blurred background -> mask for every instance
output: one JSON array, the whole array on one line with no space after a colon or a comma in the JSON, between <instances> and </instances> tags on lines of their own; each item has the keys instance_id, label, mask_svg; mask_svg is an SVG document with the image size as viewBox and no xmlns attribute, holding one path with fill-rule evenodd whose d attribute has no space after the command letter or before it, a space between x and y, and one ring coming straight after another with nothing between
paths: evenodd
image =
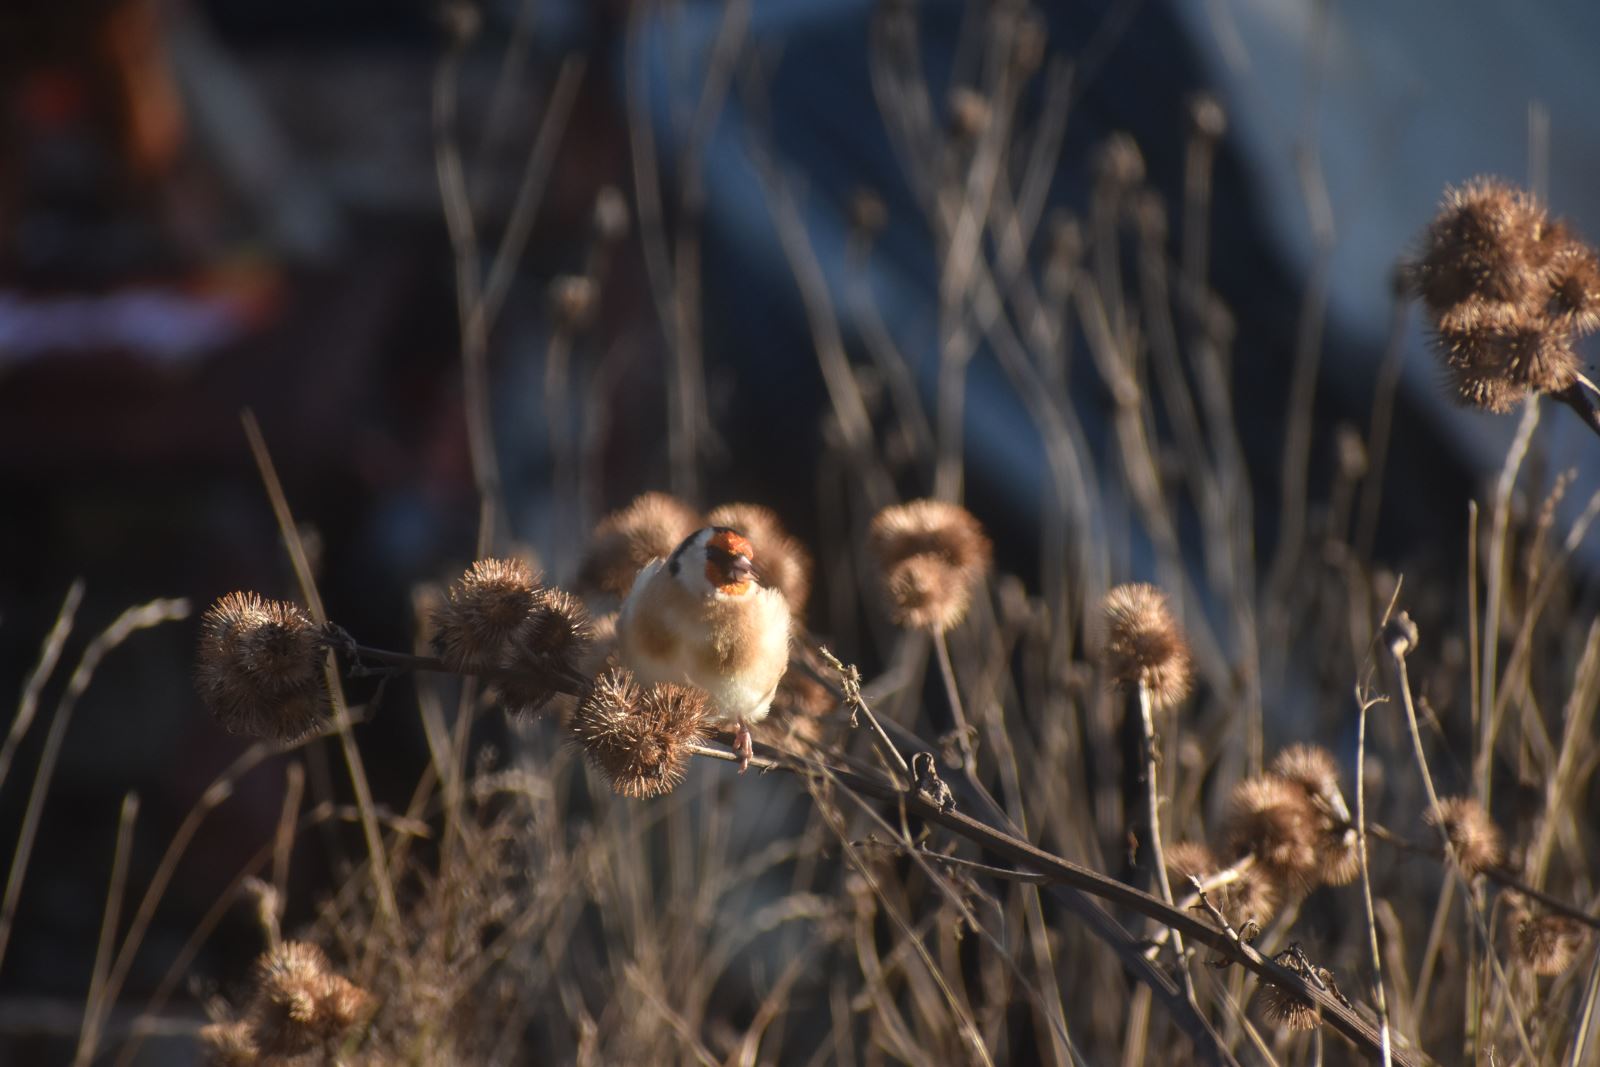
<instances>
[{"instance_id":1,"label":"blurred background","mask_svg":"<svg viewBox=\"0 0 1600 1067\"><path fill-rule=\"evenodd\" d=\"M910 388L933 406L947 331L930 203L962 150L1016 139L1009 162L1024 228L1003 254L1040 270L1073 257L1097 191L1120 180L1149 188L1141 215L1176 257L1191 253L1230 313L1229 388L1256 500L1256 543L1272 547L1281 532L1291 389L1315 388L1304 464L1314 500L1354 458L1339 443L1365 437L1383 375L1399 375L1382 492L1365 545L1378 562L1450 581L1464 555L1466 502L1498 465L1516 421L1456 410L1442 389L1420 325L1395 307L1393 271L1449 184L1488 172L1531 184L1581 231L1600 234L1600 74L1593 61L1600 9L1591 4L1098 0L1015 9L1019 75L995 84L991 0L756 0L752 3L466 0L5 0L0 18L0 681L19 694L74 579L86 589L63 662L128 605L161 595L205 604L236 587L293 596L294 583L240 416L254 412L335 618L375 646L410 648L413 585L448 577L473 557L479 514L463 358L485 360L495 460L506 497L495 540L525 546L555 578L571 577L593 521L646 488L668 489L701 506L738 498L767 504L812 545L851 471L816 461L840 429L817 353L839 345L868 400ZM0 1049L33 1056L78 1025L122 796L143 798L131 882L140 885L198 793L243 747L204 715L189 681L195 619L130 638L75 709L0 972ZM1001 569L1029 580L1065 548L1040 541L1040 503L1052 477L1024 395L983 330L975 328L964 411L964 494L996 538ZM280 780L258 774L199 833L131 976L130 993L157 982L195 920L278 818ZM396 730L363 734L378 796L398 805L426 759L419 728L403 715ZM1088 455L1108 466L1111 398L1085 355L1058 369ZM9 855L44 739L37 728L23 736L0 792L0 853ZM1594 444L1560 411L1540 427L1534 462L1560 471ZM210 943L194 970L228 974L257 950L248 915ZM809 623L849 650L857 620L819 594ZM1151 549L1137 536L1113 549L1122 570L1148 571ZM1196 252L1182 208L1201 194L1210 234ZM1185 184L1197 149L1216 153L1209 191ZM1590 463L1567 500L1581 503L1600 484ZM910 98L898 73L914 66L931 91ZM1108 483L1107 529L1128 505ZM905 494L936 488L907 473Z\"/></svg>"}]
</instances>

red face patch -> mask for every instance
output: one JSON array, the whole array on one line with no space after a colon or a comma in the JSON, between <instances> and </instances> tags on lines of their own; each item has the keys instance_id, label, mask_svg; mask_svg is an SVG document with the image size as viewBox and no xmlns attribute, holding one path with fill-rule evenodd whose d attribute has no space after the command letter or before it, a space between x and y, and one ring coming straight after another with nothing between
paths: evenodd
<instances>
[{"instance_id":1,"label":"red face patch","mask_svg":"<svg viewBox=\"0 0 1600 1067\"><path fill-rule=\"evenodd\" d=\"M708 546L731 554L744 556L752 561L754 557L753 547L748 539L735 531L729 530L717 530L708 540Z\"/></svg>"},{"instance_id":2,"label":"red face patch","mask_svg":"<svg viewBox=\"0 0 1600 1067\"><path fill-rule=\"evenodd\" d=\"M749 588L753 574L753 549L747 538L731 530L716 530L707 541L706 577L709 583L723 593L730 595L741 595Z\"/></svg>"}]
</instances>

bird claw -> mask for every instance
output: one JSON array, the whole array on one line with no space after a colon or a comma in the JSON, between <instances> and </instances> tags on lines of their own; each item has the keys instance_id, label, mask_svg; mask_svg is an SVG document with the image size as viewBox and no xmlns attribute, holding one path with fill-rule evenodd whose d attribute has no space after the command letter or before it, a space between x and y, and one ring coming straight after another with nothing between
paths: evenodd
<instances>
[{"instance_id":1,"label":"bird claw","mask_svg":"<svg viewBox=\"0 0 1600 1067\"><path fill-rule=\"evenodd\" d=\"M733 748L733 752L738 758L738 773L742 775L746 772L753 756L753 739L746 723L741 722L736 726Z\"/></svg>"}]
</instances>

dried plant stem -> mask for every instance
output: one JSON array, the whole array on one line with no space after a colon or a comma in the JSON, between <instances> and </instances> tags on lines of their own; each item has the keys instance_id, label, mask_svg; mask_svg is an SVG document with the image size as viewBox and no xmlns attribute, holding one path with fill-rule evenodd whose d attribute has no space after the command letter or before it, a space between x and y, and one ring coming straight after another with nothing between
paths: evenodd
<instances>
[{"instance_id":1,"label":"dried plant stem","mask_svg":"<svg viewBox=\"0 0 1600 1067\"><path fill-rule=\"evenodd\" d=\"M956 680L949 650L947 635L943 630L933 633L933 642L944 686L954 722L957 744L963 758L963 769L970 775L976 776L977 771L976 758L972 743L973 732L965 715L964 706Z\"/></svg>"},{"instance_id":2,"label":"dried plant stem","mask_svg":"<svg viewBox=\"0 0 1600 1067\"><path fill-rule=\"evenodd\" d=\"M338 672L336 659L330 650L324 667L335 727L359 810L363 813L362 828L368 851L373 862L380 914L384 919L393 919L398 915L393 886L363 761L353 736L349 714ZM252 411L245 410L241 420L310 614L319 625L327 628L328 620L303 543L258 423Z\"/></svg>"},{"instance_id":3,"label":"dried plant stem","mask_svg":"<svg viewBox=\"0 0 1600 1067\"><path fill-rule=\"evenodd\" d=\"M854 716L857 712L866 719L882 756L902 775L906 784L912 780L910 767L873 712L862 693L859 673L855 667L843 663L826 647L818 646L818 653L839 674L845 703Z\"/></svg>"},{"instance_id":4,"label":"dried plant stem","mask_svg":"<svg viewBox=\"0 0 1600 1067\"><path fill-rule=\"evenodd\" d=\"M304 767L299 761L289 762L285 770L284 798L280 811L280 817L274 843L271 883L281 901L287 899L289 870L297 817L304 797L305 783ZM270 948L278 947L274 943Z\"/></svg>"},{"instance_id":5,"label":"dried plant stem","mask_svg":"<svg viewBox=\"0 0 1600 1067\"><path fill-rule=\"evenodd\" d=\"M1504 867L1488 867L1480 872L1489 880L1538 902L1546 909L1600 931L1600 917L1534 886ZM1373 837L1403 851L1442 863L1451 863L1451 857L1439 851L1419 845L1377 823L1368 827Z\"/></svg>"},{"instance_id":6,"label":"dried plant stem","mask_svg":"<svg viewBox=\"0 0 1600 1067\"><path fill-rule=\"evenodd\" d=\"M1378 939L1377 921L1372 894L1367 836L1365 776L1368 713L1377 701L1363 696L1359 688L1356 695L1359 710L1355 784L1359 869L1373 975L1374 1006L1378 1014L1382 1046L1382 1062L1387 1067L1392 1061L1390 1026L1386 993L1383 978L1382 955Z\"/></svg>"},{"instance_id":7,"label":"dried plant stem","mask_svg":"<svg viewBox=\"0 0 1600 1067\"><path fill-rule=\"evenodd\" d=\"M566 128L587 64L585 57L574 55L563 60L550 93L533 145L529 152L511 211L474 313L482 317L485 336L493 326L510 289L521 254L531 234L561 139Z\"/></svg>"},{"instance_id":8,"label":"dried plant stem","mask_svg":"<svg viewBox=\"0 0 1600 1067\"><path fill-rule=\"evenodd\" d=\"M1600 953L1595 953L1585 985L1583 1003L1574 1033L1566 1067L1579 1067L1586 1061L1585 1054L1593 1034L1593 1025L1600 994Z\"/></svg>"},{"instance_id":9,"label":"dried plant stem","mask_svg":"<svg viewBox=\"0 0 1600 1067\"><path fill-rule=\"evenodd\" d=\"M1494 709L1497 699L1496 678L1501 605L1506 565L1506 544L1510 515L1510 497L1539 419L1539 406L1535 397L1527 402L1496 484L1487 565L1487 588L1482 633L1480 704L1477 725L1480 732L1474 772L1475 794L1487 810L1491 800L1493 756L1500 718Z\"/></svg>"},{"instance_id":10,"label":"dried plant stem","mask_svg":"<svg viewBox=\"0 0 1600 1067\"><path fill-rule=\"evenodd\" d=\"M1156 884L1160 891L1160 899L1171 908L1174 903L1165 861L1160 815L1160 794L1157 759L1157 743L1151 694L1148 686L1141 677L1137 693L1143 730L1144 768L1149 846ZM1197 1007L1193 982L1187 963L1187 956L1181 932L1169 926L1186 997Z\"/></svg>"},{"instance_id":11,"label":"dried plant stem","mask_svg":"<svg viewBox=\"0 0 1600 1067\"><path fill-rule=\"evenodd\" d=\"M1406 347L1406 328L1411 301L1409 295L1400 292L1394 297L1389 331L1375 387L1367 446L1367 473L1362 484L1352 545L1358 559L1369 559L1377 531L1387 458L1393 422L1393 413Z\"/></svg>"},{"instance_id":12,"label":"dried plant stem","mask_svg":"<svg viewBox=\"0 0 1600 1067\"><path fill-rule=\"evenodd\" d=\"M0 906L0 963L4 958L14 921L21 890L37 835L45 801L73 712L105 656L138 631L187 617L190 608L187 601L162 599L127 609L86 647L56 707L39 757Z\"/></svg>"},{"instance_id":13,"label":"dried plant stem","mask_svg":"<svg viewBox=\"0 0 1600 1067\"><path fill-rule=\"evenodd\" d=\"M84 1016L72 1067L87 1067L98 1048L105 1024L116 998L114 992L107 996L106 974L126 886L133 831L139 807L138 794L129 792L125 797L121 808L105 907L87 996Z\"/></svg>"},{"instance_id":14,"label":"dried plant stem","mask_svg":"<svg viewBox=\"0 0 1600 1067\"><path fill-rule=\"evenodd\" d=\"M206 816L233 795L234 787L239 780L276 751L272 746L259 742L250 746L216 777L189 811L173 836L146 888L109 972L105 986L112 1004L118 999L137 952L182 858Z\"/></svg>"},{"instance_id":15,"label":"dried plant stem","mask_svg":"<svg viewBox=\"0 0 1600 1067\"><path fill-rule=\"evenodd\" d=\"M212 903L173 958L161 980L128 1030L128 1036L112 1067L128 1067L133 1063L148 1032L142 1025L143 1021L157 1019L210 935L232 908L247 882L268 866L273 858L276 842L266 842L236 873L233 879ZM353 807L324 802L308 810L294 829L297 836L306 830L336 820L358 824L361 815ZM396 832L426 835L428 828L397 817L384 815L384 819Z\"/></svg>"},{"instance_id":16,"label":"dried plant stem","mask_svg":"<svg viewBox=\"0 0 1600 1067\"><path fill-rule=\"evenodd\" d=\"M18 746L35 718L40 695L58 661L72 627L75 615L84 595L85 587L83 580L78 579L70 586L54 623L42 646L37 663L25 682L16 713L0 751L0 785L3 785Z\"/></svg>"},{"instance_id":17,"label":"dried plant stem","mask_svg":"<svg viewBox=\"0 0 1600 1067\"><path fill-rule=\"evenodd\" d=\"M1472 903L1471 887L1462 869L1449 835L1447 821L1443 816L1438 796L1427 761L1410 687L1405 658L1397 646L1391 644L1388 650L1398 681L1398 688L1406 713L1414 754L1435 823L1439 831L1445 855L1449 858L1450 873L1461 881L1465 896L1464 903L1475 925L1495 977L1507 997L1507 1004L1523 1052L1529 1063L1537 1063L1524 1022L1513 998L1510 984L1481 913Z\"/></svg>"},{"instance_id":18,"label":"dried plant stem","mask_svg":"<svg viewBox=\"0 0 1600 1067\"><path fill-rule=\"evenodd\" d=\"M1237 942L1207 923L1133 887L1041 849L1021 839L955 810L944 810L918 796L879 779L870 778L808 758L773 753L751 763L764 769L822 778L865 795L904 805L907 811L966 840L1021 870L1030 869L1045 877L1053 887L1066 887L1129 909L1171 927L1184 936L1217 951L1224 958L1317 1004L1325 1022L1370 1054L1379 1054L1382 1039L1376 1028L1315 983L1261 955L1251 944ZM1394 1049L1393 1059L1404 1067L1422 1067L1428 1060L1408 1050ZM716 749L698 753L728 762L737 762L733 753ZM1071 906L1069 898L1061 896L1062 902ZM1131 958L1143 960L1135 950Z\"/></svg>"},{"instance_id":19,"label":"dried plant stem","mask_svg":"<svg viewBox=\"0 0 1600 1067\"><path fill-rule=\"evenodd\" d=\"M1257 860L1253 853L1246 853L1232 864L1200 880L1196 891L1176 901L1174 906L1185 913L1203 904L1202 894L1239 882L1254 866ZM1154 960L1170 938L1171 928L1162 927L1150 940L1149 946L1145 951L1146 958Z\"/></svg>"},{"instance_id":20,"label":"dried plant stem","mask_svg":"<svg viewBox=\"0 0 1600 1067\"><path fill-rule=\"evenodd\" d=\"M434 77L431 117L436 169L447 230L455 259L457 310L461 333L463 386L470 460L480 505L477 556L487 557L504 513L503 492L492 430L487 359L489 321L481 312L481 275L478 240L456 133L459 65L466 43L457 41L443 55Z\"/></svg>"}]
</instances>

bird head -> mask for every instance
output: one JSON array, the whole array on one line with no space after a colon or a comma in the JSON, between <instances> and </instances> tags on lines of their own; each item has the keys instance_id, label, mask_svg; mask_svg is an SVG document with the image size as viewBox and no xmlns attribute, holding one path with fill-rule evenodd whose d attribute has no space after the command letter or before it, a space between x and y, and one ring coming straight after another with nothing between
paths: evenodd
<instances>
[{"instance_id":1,"label":"bird head","mask_svg":"<svg viewBox=\"0 0 1600 1067\"><path fill-rule=\"evenodd\" d=\"M672 575L696 592L734 597L744 596L752 591L758 584L752 543L744 535L728 527L706 527L697 531L684 540L670 557L668 568Z\"/></svg>"}]
</instances>

